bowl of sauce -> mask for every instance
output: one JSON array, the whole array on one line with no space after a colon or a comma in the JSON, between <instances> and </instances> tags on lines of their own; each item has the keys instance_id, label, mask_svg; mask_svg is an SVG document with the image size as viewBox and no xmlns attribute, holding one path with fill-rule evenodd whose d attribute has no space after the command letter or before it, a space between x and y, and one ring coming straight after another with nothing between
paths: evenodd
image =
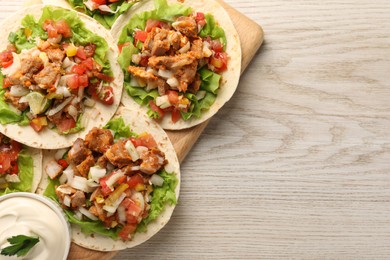
<instances>
[{"instance_id":1,"label":"bowl of sauce","mask_svg":"<svg viewBox=\"0 0 390 260\"><path fill-rule=\"evenodd\" d=\"M63 212L59 206L49 199L41 195L24 192L17 192L9 194L0 197L0 250L9 245L8 239L14 236L22 235L39 238L39 242L28 251L27 255L20 257L12 256L12 257L0 255L0 259L7 257L6 259L67 259L71 242L71 233L69 225Z\"/></svg>"}]
</instances>

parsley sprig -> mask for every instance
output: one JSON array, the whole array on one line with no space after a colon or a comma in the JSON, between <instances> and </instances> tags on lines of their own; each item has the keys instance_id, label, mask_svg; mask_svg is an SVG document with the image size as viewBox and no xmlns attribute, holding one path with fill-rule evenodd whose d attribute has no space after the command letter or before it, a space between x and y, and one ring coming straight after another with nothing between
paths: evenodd
<instances>
[{"instance_id":1,"label":"parsley sprig","mask_svg":"<svg viewBox=\"0 0 390 260\"><path fill-rule=\"evenodd\" d=\"M1 255L10 256L17 255L18 257L23 256L25 256L31 248L35 246L39 241L39 237L33 237L22 235L18 235L7 239L7 240L10 244L9 246L2 249L0 253Z\"/></svg>"}]
</instances>

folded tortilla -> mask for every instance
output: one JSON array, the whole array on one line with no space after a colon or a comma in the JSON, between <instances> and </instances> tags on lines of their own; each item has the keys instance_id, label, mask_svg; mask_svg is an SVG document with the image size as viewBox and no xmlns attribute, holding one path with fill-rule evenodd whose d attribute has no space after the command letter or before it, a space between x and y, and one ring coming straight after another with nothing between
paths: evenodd
<instances>
[{"instance_id":1,"label":"folded tortilla","mask_svg":"<svg viewBox=\"0 0 390 260\"><path fill-rule=\"evenodd\" d=\"M158 217L147 225L147 232L137 232L130 241L115 240L108 237L96 234L87 235L82 232L79 226L72 224L72 242L86 248L101 251L114 251L134 247L148 240L166 225L170 219L174 209L175 205L166 204L164 209ZM166 171L175 175L178 181L175 191L176 199L178 199L180 188L180 169L177 156L172 144L164 130L153 120L149 118L140 111L131 110L120 106L114 118L121 117L132 132L139 134L146 132L151 134L154 138L159 148L165 155L165 157L168 162L165 166ZM47 175L44 171L40 185L39 183L38 193L43 194L49 184L49 180ZM44 166L54 159L54 152L46 150L44 153L43 166Z\"/></svg>"},{"instance_id":2,"label":"folded tortilla","mask_svg":"<svg viewBox=\"0 0 390 260\"><path fill-rule=\"evenodd\" d=\"M109 47L107 55L114 77L114 81L110 84L114 91L114 103L108 106L98 102L91 108L86 108L83 115L84 119L84 129L74 134L62 135L50 129L46 129L41 132L36 132L29 125L23 126L16 124L0 124L0 132L19 142L32 147L44 149L57 149L71 146L74 141L80 136L84 136L94 127L100 127L106 124L115 113L120 103L123 85L123 74L117 61L116 61L118 53L117 47L113 39L108 31L94 20L87 16L68 9L63 9L74 13L80 18L87 28L95 34L105 39ZM33 5L15 13L0 24L0 28L3 36L0 40L0 50L4 50L9 43L8 36L11 32L15 32L20 28L22 28L21 21L26 15L32 15L37 21L41 16L43 11L44 5ZM55 10L61 7L49 7Z\"/></svg>"},{"instance_id":3,"label":"folded tortilla","mask_svg":"<svg viewBox=\"0 0 390 260\"><path fill-rule=\"evenodd\" d=\"M241 48L238 34L228 14L222 6L217 1L211 0L187 0L181 1L167 0L168 4L181 2L186 6L192 7L194 12L198 12L209 13L213 15L217 23L224 29L227 41L226 50L228 57L228 66L227 70L223 72L219 89L215 101L207 111L202 111L200 118L192 117L187 120L180 119L174 124L168 112L163 118L158 120L159 124L165 129L170 130L178 130L192 127L205 121L215 115L218 111L233 95L237 87L239 81L241 68ZM133 15L156 9L153 0L148 0L140 3L127 13L118 18L110 31L117 43L122 32ZM133 99L125 90L122 96L122 103L127 107L134 109L141 109L147 113L148 109L146 106L142 106ZM127 57L131 60L132 57Z\"/></svg>"}]
</instances>

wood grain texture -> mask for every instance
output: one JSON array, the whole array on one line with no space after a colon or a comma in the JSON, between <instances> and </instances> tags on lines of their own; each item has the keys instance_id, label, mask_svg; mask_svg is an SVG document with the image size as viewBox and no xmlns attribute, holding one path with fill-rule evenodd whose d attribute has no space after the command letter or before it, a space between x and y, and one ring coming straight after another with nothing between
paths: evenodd
<instances>
[{"instance_id":1,"label":"wood grain texture","mask_svg":"<svg viewBox=\"0 0 390 260\"><path fill-rule=\"evenodd\" d=\"M232 99L209 123L182 164L182 186L179 203L169 224L151 240L133 249L122 251L112 259L375 259L388 259L390 254L390 101L389 69L390 65L390 1L348 0L243 1L225 0L230 5L261 25L265 33L265 42L242 76L238 90ZM17 1L1 1L1 18L14 9Z\"/></svg>"}]
</instances>

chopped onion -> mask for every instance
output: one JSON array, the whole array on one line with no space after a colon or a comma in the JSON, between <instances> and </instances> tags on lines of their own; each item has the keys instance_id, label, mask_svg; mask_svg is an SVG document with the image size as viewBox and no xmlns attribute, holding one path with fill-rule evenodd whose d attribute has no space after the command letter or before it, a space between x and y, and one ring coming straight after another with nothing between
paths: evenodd
<instances>
[{"instance_id":1,"label":"chopped onion","mask_svg":"<svg viewBox=\"0 0 390 260\"><path fill-rule=\"evenodd\" d=\"M71 200L70 196L66 195L65 195L63 199L63 202L65 206L70 207L71 201Z\"/></svg>"},{"instance_id":2,"label":"chopped onion","mask_svg":"<svg viewBox=\"0 0 390 260\"><path fill-rule=\"evenodd\" d=\"M85 216L90 219L95 221L99 219L98 218L86 209L83 207L79 207L78 210Z\"/></svg>"},{"instance_id":3,"label":"chopped onion","mask_svg":"<svg viewBox=\"0 0 390 260\"><path fill-rule=\"evenodd\" d=\"M72 101L73 97L70 97L68 98L56 107L49 110L46 114L49 116L54 116L52 115L56 114L66 107L66 105L67 105Z\"/></svg>"},{"instance_id":4,"label":"chopped onion","mask_svg":"<svg viewBox=\"0 0 390 260\"><path fill-rule=\"evenodd\" d=\"M130 140L126 142L125 147L126 149L129 153L131 157L133 162L137 161L139 159L139 155L133 143Z\"/></svg>"},{"instance_id":5,"label":"chopped onion","mask_svg":"<svg viewBox=\"0 0 390 260\"><path fill-rule=\"evenodd\" d=\"M68 58L70 57L65 57L64 61L63 59L62 67L64 68L73 67L73 65L76 63L72 61Z\"/></svg>"},{"instance_id":6,"label":"chopped onion","mask_svg":"<svg viewBox=\"0 0 390 260\"><path fill-rule=\"evenodd\" d=\"M21 97L26 95L30 92L29 89L21 85L14 85L10 87L10 95L16 97Z\"/></svg>"},{"instance_id":7,"label":"chopped onion","mask_svg":"<svg viewBox=\"0 0 390 260\"><path fill-rule=\"evenodd\" d=\"M130 86L137 87L141 86L139 82L135 77L131 77L130 82L129 81Z\"/></svg>"},{"instance_id":8,"label":"chopped onion","mask_svg":"<svg viewBox=\"0 0 390 260\"><path fill-rule=\"evenodd\" d=\"M67 180L67 175L63 174L59 177L58 181L59 179L60 184L65 184L66 183L68 179Z\"/></svg>"},{"instance_id":9,"label":"chopped onion","mask_svg":"<svg viewBox=\"0 0 390 260\"><path fill-rule=\"evenodd\" d=\"M136 147L136 151L137 151L139 155L143 153L148 151L148 148L144 146L138 146Z\"/></svg>"},{"instance_id":10,"label":"chopped onion","mask_svg":"<svg viewBox=\"0 0 390 260\"><path fill-rule=\"evenodd\" d=\"M108 212L114 214L117 209L122 201L123 201L126 196L125 192L124 194L123 192L118 199L111 205L110 206L108 205L104 205L103 208L105 210Z\"/></svg>"},{"instance_id":11,"label":"chopped onion","mask_svg":"<svg viewBox=\"0 0 390 260\"><path fill-rule=\"evenodd\" d=\"M92 188L96 188L96 187L100 186L100 184L95 182L91 179L88 179L87 184L88 186Z\"/></svg>"},{"instance_id":12,"label":"chopped onion","mask_svg":"<svg viewBox=\"0 0 390 260\"><path fill-rule=\"evenodd\" d=\"M199 100L203 99L206 95L206 91L204 90L200 90L196 93L196 97L198 101Z\"/></svg>"},{"instance_id":13,"label":"chopped onion","mask_svg":"<svg viewBox=\"0 0 390 260\"><path fill-rule=\"evenodd\" d=\"M190 42L188 41L182 48L178 50L179 52L183 54L184 53L188 52L188 51L190 48Z\"/></svg>"},{"instance_id":14,"label":"chopped onion","mask_svg":"<svg viewBox=\"0 0 390 260\"><path fill-rule=\"evenodd\" d=\"M62 149L58 149L55 153L54 156L55 160L57 160L57 161L63 158L64 154L66 153L68 149L66 148Z\"/></svg>"},{"instance_id":15,"label":"chopped onion","mask_svg":"<svg viewBox=\"0 0 390 260\"><path fill-rule=\"evenodd\" d=\"M100 178L101 178L106 175L107 172L106 169L102 168L98 166L94 166L90 168L89 175L89 179L92 179L93 181L98 183Z\"/></svg>"},{"instance_id":16,"label":"chopped onion","mask_svg":"<svg viewBox=\"0 0 390 260\"><path fill-rule=\"evenodd\" d=\"M133 54L132 57L132 63L137 64L137 66L140 62L142 57L141 54Z\"/></svg>"},{"instance_id":17,"label":"chopped onion","mask_svg":"<svg viewBox=\"0 0 390 260\"><path fill-rule=\"evenodd\" d=\"M69 165L63 172L63 176L64 174L67 178L67 183L70 185L72 183L74 175L74 169L73 171L72 166Z\"/></svg>"},{"instance_id":18,"label":"chopped onion","mask_svg":"<svg viewBox=\"0 0 390 260\"><path fill-rule=\"evenodd\" d=\"M78 210L74 211L75 214L74 215L76 219L81 220L82 220L82 213Z\"/></svg>"},{"instance_id":19,"label":"chopped onion","mask_svg":"<svg viewBox=\"0 0 390 260\"><path fill-rule=\"evenodd\" d=\"M168 70L164 70L160 69L158 71L158 75L163 78L168 79L172 77L173 75L174 74L170 71Z\"/></svg>"},{"instance_id":20,"label":"chopped onion","mask_svg":"<svg viewBox=\"0 0 390 260\"><path fill-rule=\"evenodd\" d=\"M172 87L177 87L179 86L179 82L178 81L175 77L172 77L167 80L167 84L171 86Z\"/></svg>"},{"instance_id":21,"label":"chopped onion","mask_svg":"<svg viewBox=\"0 0 390 260\"><path fill-rule=\"evenodd\" d=\"M58 86L55 93L58 94L63 95L65 97L70 97L71 95L70 91L69 90L66 86ZM62 76L61 79L63 78Z\"/></svg>"},{"instance_id":22,"label":"chopped onion","mask_svg":"<svg viewBox=\"0 0 390 260\"><path fill-rule=\"evenodd\" d=\"M26 96L22 96L19 100L18 104L19 103L28 103L28 100Z\"/></svg>"},{"instance_id":23,"label":"chopped onion","mask_svg":"<svg viewBox=\"0 0 390 260\"><path fill-rule=\"evenodd\" d=\"M115 11L111 10L109 6L105 5L99 5L98 8L100 10L103 12L110 13L116 13L118 9Z\"/></svg>"},{"instance_id":24,"label":"chopped onion","mask_svg":"<svg viewBox=\"0 0 390 260\"><path fill-rule=\"evenodd\" d=\"M83 102L86 107L93 107L96 103L96 101L88 97L85 97L84 102Z\"/></svg>"},{"instance_id":25,"label":"chopped onion","mask_svg":"<svg viewBox=\"0 0 390 260\"><path fill-rule=\"evenodd\" d=\"M160 96L156 98L156 105L160 107L162 109L168 108L169 107L173 105L169 102L169 100L168 95L162 95L164 96Z\"/></svg>"},{"instance_id":26,"label":"chopped onion","mask_svg":"<svg viewBox=\"0 0 390 260\"><path fill-rule=\"evenodd\" d=\"M89 121L89 117L85 115L81 114L81 117L80 124L82 127L86 127L87 126Z\"/></svg>"},{"instance_id":27,"label":"chopped onion","mask_svg":"<svg viewBox=\"0 0 390 260\"><path fill-rule=\"evenodd\" d=\"M12 51L13 61L13 62L9 67L5 68L2 69L1 72L4 76L8 76L13 74L20 70L21 64L20 58L19 55L13 52Z\"/></svg>"},{"instance_id":28,"label":"chopped onion","mask_svg":"<svg viewBox=\"0 0 390 260\"><path fill-rule=\"evenodd\" d=\"M69 115L73 118L75 122L77 122L78 112L77 108L75 106L71 105L66 109L69 111L67 111Z\"/></svg>"},{"instance_id":29,"label":"chopped onion","mask_svg":"<svg viewBox=\"0 0 390 260\"><path fill-rule=\"evenodd\" d=\"M125 172L124 172L120 170L117 171L106 180L106 182L107 186L111 188L112 191L113 189L113 187L115 183L116 183L118 179L125 175Z\"/></svg>"},{"instance_id":30,"label":"chopped onion","mask_svg":"<svg viewBox=\"0 0 390 260\"><path fill-rule=\"evenodd\" d=\"M6 181L12 183L16 183L20 182L20 179L17 174L7 174L5 178Z\"/></svg>"},{"instance_id":31,"label":"chopped onion","mask_svg":"<svg viewBox=\"0 0 390 260\"><path fill-rule=\"evenodd\" d=\"M70 195L71 195L74 190L73 189L73 188L68 185L60 185L60 186L56 188L56 192L57 191L63 194Z\"/></svg>"},{"instance_id":32,"label":"chopped onion","mask_svg":"<svg viewBox=\"0 0 390 260\"><path fill-rule=\"evenodd\" d=\"M61 165L56 162L58 161L52 160L47 164L46 163L45 170L46 172L51 179L53 179L57 177L62 171L63 170Z\"/></svg>"},{"instance_id":33,"label":"chopped onion","mask_svg":"<svg viewBox=\"0 0 390 260\"><path fill-rule=\"evenodd\" d=\"M93 190L94 189L87 184L88 180L86 178L79 176L74 176L70 184L73 188L80 190L84 192L92 192Z\"/></svg>"},{"instance_id":34,"label":"chopped onion","mask_svg":"<svg viewBox=\"0 0 390 260\"><path fill-rule=\"evenodd\" d=\"M142 193L138 192L135 192L131 197L132 201L133 200L143 211L145 207L145 201L143 196Z\"/></svg>"},{"instance_id":35,"label":"chopped onion","mask_svg":"<svg viewBox=\"0 0 390 260\"><path fill-rule=\"evenodd\" d=\"M124 207L123 206L119 206L117 209L118 218L118 222L122 224L125 224L126 220L126 211Z\"/></svg>"},{"instance_id":36,"label":"chopped onion","mask_svg":"<svg viewBox=\"0 0 390 260\"><path fill-rule=\"evenodd\" d=\"M151 183L156 186L162 186L164 181L164 179L160 176L156 174L153 174L150 179L150 183Z\"/></svg>"},{"instance_id":37,"label":"chopped onion","mask_svg":"<svg viewBox=\"0 0 390 260\"><path fill-rule=\"evenodd\" d=\"M210 57L212 55L212 51L210 50L210 46L209 42L205 41L203 43L202 53L203 51L203 56L206 57Z\"/></svg>"},{"instance_id":38,"label":"chopped onion","mask_svg":"<svg viewBox=\"0 0 390 260\"><path fill-rule=\"evenodd\" d=\"M81 102L82 98L83 100L84 94L84 87L79 87L78 90L78 102Z\"/></svg>"}]
</instances>

